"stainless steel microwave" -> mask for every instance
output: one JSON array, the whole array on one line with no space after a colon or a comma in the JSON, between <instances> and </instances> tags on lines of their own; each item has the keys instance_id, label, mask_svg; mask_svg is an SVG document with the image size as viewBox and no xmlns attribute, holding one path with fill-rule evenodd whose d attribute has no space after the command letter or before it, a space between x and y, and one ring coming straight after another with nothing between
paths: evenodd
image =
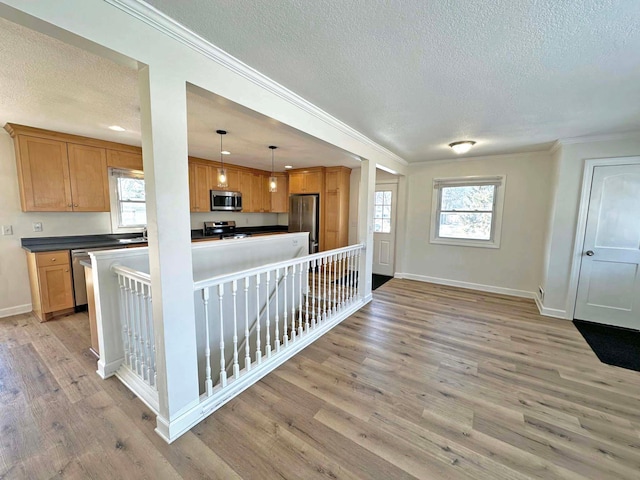
<instances>
[{"instance_id":1,"label":"stainless steel microwave","mask_svg":"<svg viewBox=\"0 0 640 480\"><path fill-rule=\"evenodd\" d=\"M211 211L242 211L242 192L210 190L211 198Z\"/></svg>"}]
</instances>

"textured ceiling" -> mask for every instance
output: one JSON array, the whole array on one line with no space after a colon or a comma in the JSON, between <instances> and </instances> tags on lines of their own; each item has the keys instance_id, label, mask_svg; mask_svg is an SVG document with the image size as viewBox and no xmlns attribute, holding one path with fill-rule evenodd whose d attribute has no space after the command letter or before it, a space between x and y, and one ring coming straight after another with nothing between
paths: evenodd
<instances>
[{"instance_id":1,"label":"textured ceiling","mask_svg":"<svg viewBox=\"0 0 640 480\"><path fill-rule=\"evenodd\" d=\"M0 18L0 89L0 126L10 122L134 145L141 145L139 102L136 70L128 68L57 40ZM190 87L187 93L189 149L191 155L212 159L219 159L219 136L215 134L215 129L227 129L229 133L224 140L224 148L233 153L224 160L236 164L269 170L271 166L269 144L279 146L275 153L276 169L282 171L286 163L298 168L322 165L326 166L345 165L353 167L359 166L359 158L310 136L212 94ZM108 129L109 125L121 125L126 132L115 132Z\"/></svg>"},{"instance_id":2,"label":"textured ceiling","mask_svg":"<svg viewBox=\"0 0 640 480\"><path fill-rule=\"evenodd\" d=\"M558 138L636 130L640 123L640 0L440 0L436 1L414 0L281 0L277 2L213 0L147 0L152 5L237 58L285 86L407 160L416 161L454 157L445 144L468 137L479 142L470 154L477 155L542 149Z\"/></svg>"}]
</instances>

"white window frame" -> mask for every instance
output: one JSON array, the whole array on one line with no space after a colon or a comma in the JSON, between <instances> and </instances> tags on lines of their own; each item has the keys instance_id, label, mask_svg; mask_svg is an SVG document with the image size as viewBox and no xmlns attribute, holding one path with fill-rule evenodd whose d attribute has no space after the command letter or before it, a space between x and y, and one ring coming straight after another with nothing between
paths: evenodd
<instances>
[{"instance_id":1,"label":"white window frame","mask_svg":"<svg viewBox=\"0 0 640 480\"><path fill-rule=\"evenodd\" d=\"M496 176L478 176L435 178L433 180L432 208L431 215L430 243L447 245L492 248L499 248L501 240L502 221L504 202L504 194L506 187L506 175L500 175ZM441 193L443 187L451 187L480 186L481 185L494 185L495 189L490 238L488 240L441 237L438 234L441 209Z\"/></svg>"},{"instance_id":2,"label":"white window frame","mask_svg":"<svg viewBox=\"0 0 640 480\"><path fill-rule=\"evenodd\" d=\"M144 179L144 172L137 170L132 170L116 168L108 168L109 178L110 204L112 233L122 233L139 232L144 231L146 225L123 227L120 226L121 220L120 222L119 194L117 182L117 178L131 178Z\"/></svg>"}]
</instances>

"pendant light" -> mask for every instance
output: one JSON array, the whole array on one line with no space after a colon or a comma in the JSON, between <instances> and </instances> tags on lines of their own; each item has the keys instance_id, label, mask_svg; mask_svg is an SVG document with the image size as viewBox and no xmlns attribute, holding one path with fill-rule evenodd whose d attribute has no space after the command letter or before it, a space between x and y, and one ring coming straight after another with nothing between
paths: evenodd
<instances>
[{"instance_id":1,"label":"pendant light","mask_svg":"<svg viewBox=\"0 0 640 480\"><path fill-rule=\"evenodd\" d=\"M224 130L216 130L216 133L220 135L220 161L221 165L218 169L218 187L224 189L228 187L227 174L226 170L224 166L222 142L222 137L228 133Z\"/></svg>"},{"instance_id":2,"label":"pendant light","mask_svg":"<svg viewBox=\"0 0 640 480\"><path fill-rule=\"evenodd\" d=\"M269 193L273 193L277 192L277 178L274 174L274 150L278 147L273 145L268 147L271 151L272 161L272 168L271 175L269 178Z\"/></svg>"}]
</instances>

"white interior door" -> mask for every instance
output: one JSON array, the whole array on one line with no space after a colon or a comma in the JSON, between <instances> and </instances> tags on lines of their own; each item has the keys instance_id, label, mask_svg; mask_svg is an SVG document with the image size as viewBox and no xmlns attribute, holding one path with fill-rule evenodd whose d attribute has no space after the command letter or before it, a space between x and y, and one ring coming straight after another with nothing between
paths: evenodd
<instances>
[{"instance_id":1,"label":"white interior door","mask_svg":"<svg viewBox=\"0 0 640 480\"><path fill-rule=\"evenodd\" d=\"M395 269L395 233L397 194L397 184L377 184L374 205L374 257L372 270L374 274L393 276Z\"/></svg>"},{"instance_id":2,"label":"white interior door","mask_svg":"<svg viewBox=\"0 0 640 480\"><path fill-rule=\"evenodd\" d=\"M595 166L593 175L576 303L575 318L590 321L640 330L640 165L618 165L614 166Z\"/></svg>"}]
</instances>

